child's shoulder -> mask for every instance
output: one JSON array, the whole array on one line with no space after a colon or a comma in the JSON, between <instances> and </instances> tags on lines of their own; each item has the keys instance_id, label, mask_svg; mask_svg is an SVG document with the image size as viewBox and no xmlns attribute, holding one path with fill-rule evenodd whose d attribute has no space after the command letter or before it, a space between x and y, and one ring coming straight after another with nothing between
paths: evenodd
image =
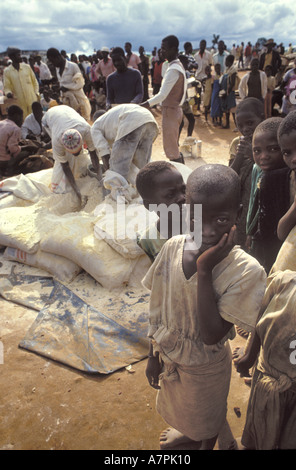
<instances>
[{"instance_id":1,"label":"child's shoulder","mask_svg":"<svg viewBox=\"0 0 296 470\"><path fill-rule=\"evenodd\" d=\"M215 269L216 271L215 275L220 276L223 272L223 275L229 274L229 275L234 283L236 279L241 280L242 276L246 277L256 277L257 275L265 277L265 270L255 258L249 254L238 245L235 245L228 255L222 262L217 265Z\"/></svg>"},{"instance_id":2,"label":"child's shoulder","mask_svg":"<svg viewBox=\"0 0 296 470\"><path fill-rule=\"evenodd\" d=\"M255 258L244 250L238 245L235 245L228 256L229 256L230 260L237 261L241 264L249 264L255 267L255 268L259 268L259 270L263 269L263 268L257 260L256 258Z\"/></svg>"}]
</instances>

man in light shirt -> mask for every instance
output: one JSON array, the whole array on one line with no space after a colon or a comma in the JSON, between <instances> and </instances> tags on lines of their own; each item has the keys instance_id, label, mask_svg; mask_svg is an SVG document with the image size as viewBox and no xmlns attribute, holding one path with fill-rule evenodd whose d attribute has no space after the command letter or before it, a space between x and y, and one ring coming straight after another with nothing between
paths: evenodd
<instances>
[{"instance_id":1,"label":"man in light shirt","mask_svg":"<svg viewBox=\"0 0 296 470\"><path fill-rule=\"evenodd\" d=\"M216 52L213 56L213 60L214 64L215 64L219 63L221 67L221 71L222 75L224 73L226 68L225 63L226 58L229 54L227 50L226 52L225 45L225 44L223 40L220 40L218 43L218 52Z\"/></svg>"},{"instance_id":2,"label":"man in light shirt","mask_svg":"<svg viewBox=\"0 0 296 470\"><path fill-rule=\"evenodd\" d=\"M88 99L83 90L85 82L80 70L77 64L67 60L62 56L58 50L54 48L50 48L47 52L47 57L56 68L57 76L62 94L62 100L64 104L66 104L74 109L78 112L88 121L90 120L91 107Z\"/></svg>"},{"instance_id":3,"label":"man in light shirt","mask_svg":"<svg viewBox=\"0 0 296 470\"><path fill-rule=\"evenodd\" d=\"M202 80L207 76L205 72L206 67L213 64L213 60L212 55L210 51L206 50L206 39L205 41L204 39L200 41L200 48L198 52L194 55L194 58L197 64L198 64L198 68L195 75L196 78L201 81Z\"/></svg>"},{"instance_id":4,"label":"man in light shirt","mask_svg":"<svg viewBox=\"0 0 296 470\"><path fill-rule=\"evenodd\" d=\"M178 58L179 39L175 36L171 35L166 37L162 40L161 48L163 57L168 60L168 66L162 81L161 87L158 93L140 105L149 109L158 104L161 104L162 110L162 122L163 144L164 151L168 159L177 162L184 163L183 157L179 150L179 130L183 117L182 105L186 99L187 84L185 70Z\"/></svg>"},{"instance_id":5,"label":"man in light shirt","mask_svg":"<svg viewBox=\"0 0 296 470\"><path fill-rule=\"evenodd\" d=\"M32 113L27 116L22 125L21 130L21 134L23 139L29 139L31 138L36 139L41 138L42 130L42 126L41 122L43 115L43 110L41 104L38 102L34 102L32 105Z\"/></svg>"},{"instance_id":6,"label":"man in light shirt","mask_svg":"<svg viewBox=\"0 0 296 470\"><path fill-rule=\"evenodd\" d=\"M141 60L139 56L136 54L132 52L132 46L130 42L126 42L125 45L126 58L127 62L127 66L130 67L134 68L138 70L140 68L139 65L140 63L141 65Z\"/></svg>"},{"instance_id":7,"label":"man in light shirt","mask_svg":"<svg viewBox=\"0 0 296 470\"><path fill-rule=\"evenodd\" d=\"M51 183L51 190L56 193L65 193L73 190L77 196L80 203L82 202L80 191L75 180L76 175L79 177L78 171L82 160L85 156L83 149L86 144L95 170L99 175L99 162L91 136L91 126L86 120L71 107L64 105L59 105L48 110L44 115L42 119L42 125L51 138L52 144L53 157L55 161L53 171ZM73 132L73 144L77 134L79 138L79 143L71 148L70 145L65 145L63 138L65 131L76 131L76 134Z\"/></svg>"},{"instance_id":8,"label":"man in light shirt","mask_svg":"<svg viewBox=\"0 0 296 470\"><path fill-rule=\"evenodd\" d=\"M33 102L39 99L39 85L35 75L30 66L22 62L21 51L17 48L7 48L7 54L12 62L9 66L4 69L3 79L4 87L4 94L9 98L16 98L18 105L22 108L23 112L24 118L31 113L31 106Z\"/></svg>"},{"instance_id":9,"label":"man in light shirt","mask_svg":"<svg viewBox=\"0 0 296 470\"><path fill-rule=\"evenodd\" d=\"M158 125L151 112L144 108L136 104L129 103L127 104L121 104L112 108L106 112L100 111L101 116L96 119L91 129L91 134L94 145L99 156L103 162L104 171L109 169L121 175L130 183L128 176L132 162L139 170L143 167L150 161L152 150L152 145L158 134Z\"/></svg>"},{"instance_id":10,"label":"man in light shirt","mask_svg":"<svg viewBox=\"0 0 296 470\"><path fill-rule=\"evenodd\" d=\"M95 72L98 79L101 76L107 79L108 76L112 73L116 71L111 58L109 55L109 48L105 47L102 47L101 50L102 58L98 63L95 69Z\"/></svg>"},{"instance_id":11,"label":"man in light shirt","mask_svg":"<svg viewBox=\"0 0 296 470\"><path fill-rule=\"evenodd\" d=\"M38 66L40 71L40 78L41 82L43 85L47 85L51 82L52 78L52 75L46 63L41 60L41 56L39 55L38 54L35 58L35 64L36 62Z\"/></svg>"}]
</instances>

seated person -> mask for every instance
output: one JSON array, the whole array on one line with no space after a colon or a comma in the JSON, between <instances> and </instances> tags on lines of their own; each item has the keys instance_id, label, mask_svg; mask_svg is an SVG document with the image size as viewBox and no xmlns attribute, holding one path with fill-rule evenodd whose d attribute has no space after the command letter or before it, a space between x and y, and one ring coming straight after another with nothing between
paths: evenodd
<instances>
[{"instance_id":1,"label":"seated person","mask_svg":"<svg viewBox=\"0 0 296 470\"><path fill-rule=\"evenodd\" d=\"M37 141L39 142L44 141L49 142L50 138L43 128L42 125L43 110L41 104L38 102L32 102L32 113L27 116L24 121L21 128L22 138Z\"/></svg>"},{"instance_id":2,"label":"seated person","mask_svg":"<svg viewBox=\"0 0 296 470\"><path fill-rule=\"evenodd\" d=\"M23 111L19 106L13 105L8 108L7 119L0 121L0 173L4 176L12 176L21 173L20 168L21 162L31 155L33 155L38 151L38 147L32 144L30 145L25 145L21 146L21 128L23 121Z\"/></svg>"},{"instance_id":3,"label":"seated person","mask_svg":"<svg viewBox=\"0 0 296 470\"><path fill-rule=\"evenodd\" d=\"M45 112L53 106L58 104L51 96L50 90L48 87L43 89L43 93L42 93L40 102L43 110Z\"/></svg>"}]
</instances>

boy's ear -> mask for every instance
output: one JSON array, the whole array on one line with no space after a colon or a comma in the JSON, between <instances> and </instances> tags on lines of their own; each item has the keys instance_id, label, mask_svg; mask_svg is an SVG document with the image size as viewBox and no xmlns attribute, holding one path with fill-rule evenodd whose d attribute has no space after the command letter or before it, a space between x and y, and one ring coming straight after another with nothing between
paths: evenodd
<instances>
[{"instance_id":1,"label":"boy's ear","mask_svg":"<svg viewBox=\"0 0 296 470\"><path fill-rule=\"evenodd\" d=\"M239 220L242 214L243 206L244 205L240 204L237 214L236 222Z\"/></svg>"}]
</instances>

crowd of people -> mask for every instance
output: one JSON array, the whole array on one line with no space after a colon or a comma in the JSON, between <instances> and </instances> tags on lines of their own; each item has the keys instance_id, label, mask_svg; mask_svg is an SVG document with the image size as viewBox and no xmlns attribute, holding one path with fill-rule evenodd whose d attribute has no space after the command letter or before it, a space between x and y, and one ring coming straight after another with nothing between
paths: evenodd
<instances>
[{"instance_id":1,"label":"crowd of people","mask_svg":"<svg viewBox=\"0 0 296 470\"><path fill-rule=\"evenodd\" d=\"M3 72L3 92L7 98L17 100L0 122L0 171L5 178L24 166L23 162L34 148L52 148L54 165L51 189L56 192L74 191L82 200L74 178L76 158L87 146L95 172L100 173L100 159L105 173L111 170L136 187L145 207L176 204L181 209L185 202L190 206L190 234L184 233L180 221L180 234L173 234L171 229L162 234L161 213L150 238L146 233L139 236L138 243L151 260L151 266L142 283L150 291L149 334L151 341L146 373L150 385L158 390L157 410L171 427L160 436L161 449L169 449L188 442L199 443L200 449L213 449L217 440L225 443L224 429L230 430L226 418L232 359L227 339L233 339L236 326L245 331L248 338L244 353L235 360L237 371L247 378L253 367L250 399L242 442L249 449L295 449L296 413L296 361L291 359L291 345L295 339L296 262L291 261L277 270L277 261L285 259L286 241L293 235L296 223L296 101L295 97L296 63L271 38L262 47L241 44L228 51L223 40L219 41L217 51L208 50L204 39L195 55L190 41L184 44L184 53L180 55L178 38L172 35L163 38L160 49L155 48L150 59L141 46L138 54L132 52L132 45L127 42L124 47L104 48L91 57L70 55L53 48L47 50L47 64L38 56L25 65L19 49L8 49L8 61ZM240 135L231 141L228 165L203 165L193 170L185 184L176 164L185 164L178 145L185 115L189 122L188 135L193 135L195 114L203 110L206 122L211 115L213 125L229 129L231 116ZM152 144L160 131L151 110L161 105L163 146L166 159L151 162ZM202 237L200 247L194 238L195 206L202 204ZM137 167L136 180L130 174L131 163ZM227 448L236 448L232 435Z\"/></svg>"},{"instance_id":2,"label":"crowd of people","mask_svg":"<svg viewBox=\"0 0 296 470\"><path fill-rule=\"evenodd\" d=\"M277 45L271 38L260 47L258 42L253 47L249 41L246 46L233 44L231 49L227 49L223 40L218 41L217 48L207 49L206 40L200 40L199 48L194 54L191 42L184 42L184 52L180 55L178 46L174 46L173 60L163 56L163 48L155 48L148 56L145 52L144 47L140 45L138 54L132 51L132 44L126 41L124 48L118 47L113 48L103 47L91 56L71 54L52 48L48 49L46 57L37 56L23 57L20 50L8 47L7 54L0 67L0 94L6 99L15 100L17 105L23 110L23 119L32 114L32 105L35 101L40 103L44 112L54 106L61 104L70 106L91 124L95 111L108 109L115 105L125 103L144 104L153 107L162 104L164 142L164 150L167 158L183 162L182 156L177 148L180 133L184 125L184 117L188 120L187 136L191 137L195 126L195 117L203 111L206 122L211 117L213 125L230 129L230 117L234 120L236 132L235 110L237 103L246 97L254 97L264 102L266 118L276 115L284 116L295 107L293 91L296 69L287 58L293 53L291 43L286 53L282 44ZM167 74L164 82L165 73L168 69L169 75L173 75L172 69L177 67L178 59L182 64L180 70L185 70L184 81L186 92L177 98L176 113L180 115L173 121L171 109L171 94L168 98L169 106L164 103L164 93L170 86L170 79ZM164 111L170 107L170 116L167 120ZM174 121L179 130L173 127L167 131ZM2 106L2 119L7 116ZM179 105L182 101L182 114ZM1 161L7 159L1 156Z\"/></svg>"}]
</instances>

